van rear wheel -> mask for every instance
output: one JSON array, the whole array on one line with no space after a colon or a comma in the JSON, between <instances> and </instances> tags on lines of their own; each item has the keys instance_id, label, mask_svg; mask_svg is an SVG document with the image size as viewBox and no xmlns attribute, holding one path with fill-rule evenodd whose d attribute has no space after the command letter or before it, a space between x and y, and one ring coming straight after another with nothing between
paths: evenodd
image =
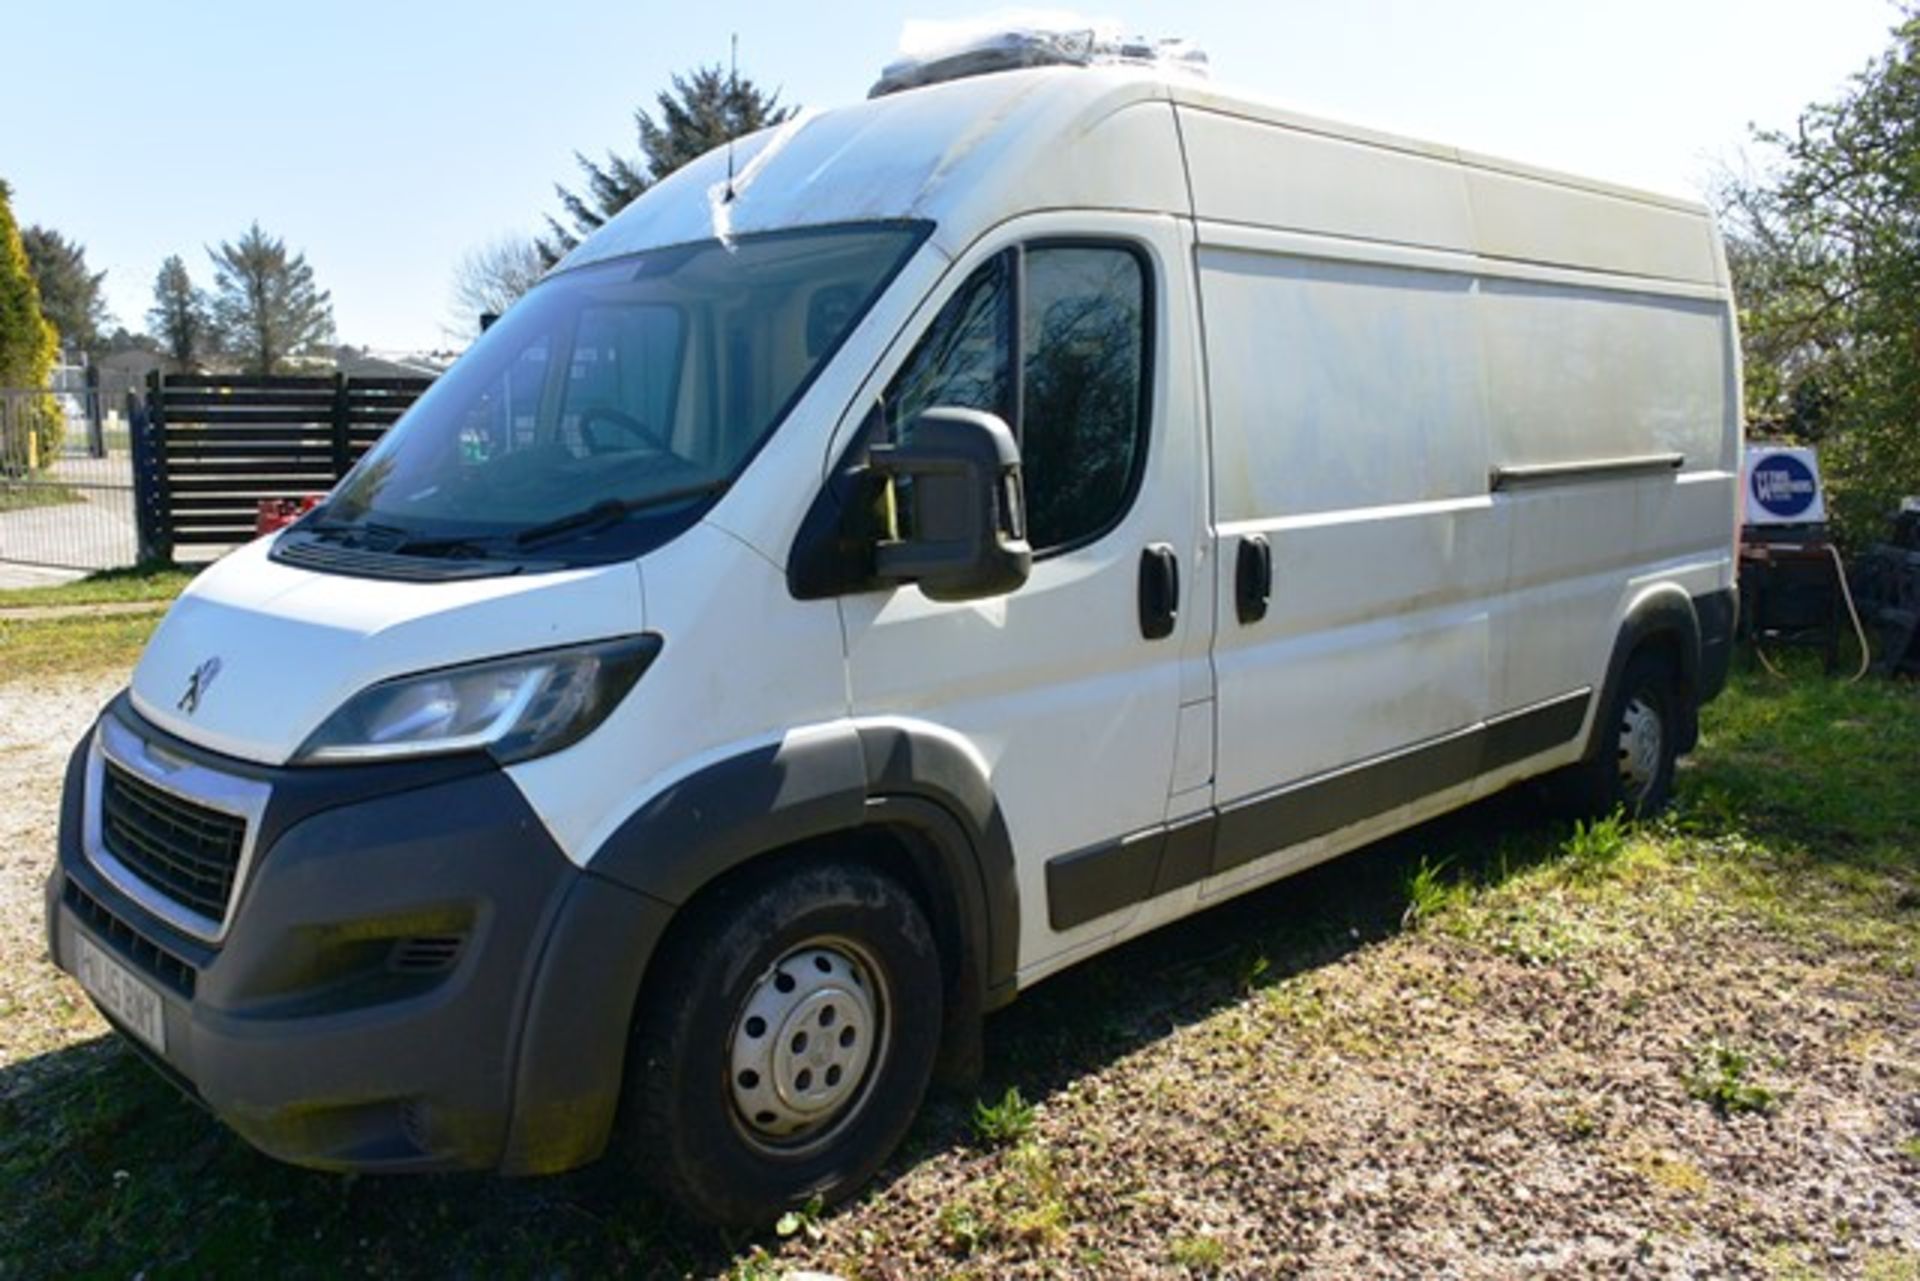
<instances>
[{"instance_id":1,"label":"van rear wheel","mask_svg":"<svg viewBox=\"0 0 1920 1281\"><path fill-rule=\"evenodd\" d=\"M1595 731L1595 750L1591 758L1548 778L1550 795L1571 817L1596 818L1618 811L1633 819L1647 818L1665 808L1670 799L1676 764L1682 689L1670 661L1661 653L1642 649L1628 660L1610 707L1603 710Z\"/></svg>"},{"instance_id":2,"label":"van rear wheel","mask_svg":"<svg viewBox=\"0 0 1920 1281\"><path fill-rule=\"evenodd\" d=\"M862 865L832 862L795 865L722 887L696 904L657 963L658 981L636 1021L626 1086L626 1138L635 1168L697 1217L731 1226L764 1226L784 1209L816 1197L830 1203L857 1191L897 1146L925 1095L941 1031L942 970L932 932L911 894L895 880Z\"/></svg>"}]
</instances>

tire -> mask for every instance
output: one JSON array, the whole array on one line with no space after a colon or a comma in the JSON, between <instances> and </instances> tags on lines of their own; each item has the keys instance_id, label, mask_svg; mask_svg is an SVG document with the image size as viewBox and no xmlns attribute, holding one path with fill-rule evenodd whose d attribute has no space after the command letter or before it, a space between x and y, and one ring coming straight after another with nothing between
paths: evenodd
<instances>
[{"instance_id":1,"label":"tire","mask_svg":"<svg viewBox=\"0 0 1920 1281\"><path fill-rule=\"evenodd\" d=\"M931 929L911 894L894 879L856 863L796 863L719 888L696 904L656 962L658 981L636 1019L625 1086L623 1135L634 1167L669 1198L700 1219L730 1227L766 1226L784 1209L817 1197L829 1204L858 1191L898 1145L922 1102L933 1069L942 1023L942 969Z\"/></svg>"},{"instance_id":2,"label":"tire","mask_svg":"<svg viewBox=\"0 0 1920 1281\"><path fill-rule=\"evenodd\" d=\"M1670 801L1676 765L1682 691L1672 663L1661 653L1644 649L1636 652L1626 664L1614 697L1595 728L1596 748L1591 758L1550 776L1547 789L1555 807L1570 817L1594 819L1619 811L1632 819L1644 819L1660 812Z\"/></svg>"}]
</instances>

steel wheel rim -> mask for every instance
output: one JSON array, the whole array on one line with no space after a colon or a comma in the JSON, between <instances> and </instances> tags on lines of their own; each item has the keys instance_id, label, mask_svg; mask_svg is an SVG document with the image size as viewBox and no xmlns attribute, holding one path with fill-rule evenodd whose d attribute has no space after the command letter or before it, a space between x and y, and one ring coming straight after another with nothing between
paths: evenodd
<instances>
[{"instance_id":1,"label":"steel wheel rim","mask_svg":"<svg viewBox=\"0 0 1920 1281\"><path fill-rule=\"evenodd\" d=\"M799 1156L831 1140L862 1112L890 1045L890 1003L883 973L865 949L845 938L821 936L792 947L756 978L734 1020L729 1042L728 1083L735 1123L743 1137L758 1148L784 1156Z\"/></svg>"},{"instance_id":2,"label":"steel wheel rim","mask_svg":"<svg viewBox=\"0 0 1920 1281\"><path fill-rule=\"evenodd\" d=\"M1630 699L1623 712L1618 747L1618 764L1620 776L1628 797L1637 803L1651 793L1659 774L1664 744L1664 729L1658 709L1645 696L1637 695Z\"/></svg>"}]
</instances>

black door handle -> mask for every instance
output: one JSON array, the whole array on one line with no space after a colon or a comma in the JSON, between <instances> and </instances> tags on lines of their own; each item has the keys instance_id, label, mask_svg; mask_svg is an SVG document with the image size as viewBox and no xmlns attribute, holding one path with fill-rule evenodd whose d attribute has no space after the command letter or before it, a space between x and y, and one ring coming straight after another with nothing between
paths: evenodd
<instances>
[{"instance_id":1,"label":"black door handle","mask_svg":"<svg viewBox=\"0 0 1920 1281\"><path fill-rule=\"evenodd\" d=\"M1151 641L1171 635L1176 625L1179 598L1179 577L1177 556L1172 546L1161 543L1150 545L1143 550L1139 571L1139 623L1143 637Z\"/></svg>"},{"instance_id":2,"label":"black door handle","mask_svg":"<svg viewBox=\"0 0 1920 1281\"><path fill-rule=\"evenodd\" d=\"M1270 546L1265 536L1256 534L1241 538L1238 546L1235 571L1235 596L1237 616L1242 625L1260 621L1266 614L1272 587L1272 559Z\"/></svg>"}]
</instances>

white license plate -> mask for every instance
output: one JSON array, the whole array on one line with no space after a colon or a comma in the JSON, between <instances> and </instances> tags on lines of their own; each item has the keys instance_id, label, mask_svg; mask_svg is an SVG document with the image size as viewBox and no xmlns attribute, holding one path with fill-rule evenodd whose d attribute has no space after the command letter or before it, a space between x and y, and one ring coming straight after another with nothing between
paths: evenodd
<instances>
[{"instance_id":1,"label":"white license plate","mask_svg":"<svg viewBox=\"0 0 1920 1281\"><path fill-rule=\"evenodd\" d=\"M80 984L112 1017L158 1052L164 1053L166 1048L163 1003L157 991L84 935L76 934L76 976Z\"/></svg>"}]
</instances>

